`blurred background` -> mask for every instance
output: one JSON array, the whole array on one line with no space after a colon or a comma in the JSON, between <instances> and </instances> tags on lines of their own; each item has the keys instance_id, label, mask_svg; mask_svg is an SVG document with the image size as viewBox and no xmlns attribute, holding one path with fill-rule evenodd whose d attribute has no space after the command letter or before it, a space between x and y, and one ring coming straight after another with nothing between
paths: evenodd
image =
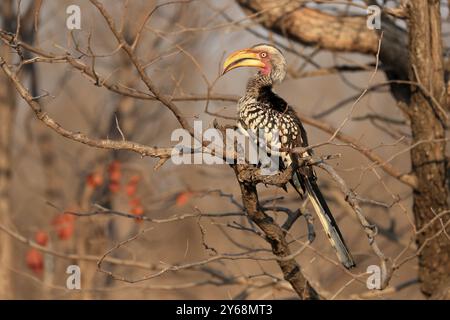
<instances>
[{"instance_id":1,"label":"blurred background","mask_svg":"<svg viewBox=\"0 0 450 320\"><path fill-rule=\"evenodd\" d=\"M0 298L36 299L267 299L296 298L296 294L286 282L276 262L247 259L221 259L176 271L169 271L144 281L135 281L170 266L202 261L216 255L263 250L270 255L270 246L254 231L240 209L240 190L232 169L227 165L175 165L169 160L155 170L158 160L131 152L93 148L62 137L39 121L2 74L5 101L15 105L11 121L11 178L7 186L10 204L1 221L14 235L2 233L4 256L0 268L7 272L9 285L0 289ZM290 67L287 79L275 89L298 112L336 129L349 116L342 131L404 172L411 170L408 147L411 136L407 122L386 86L375 86L387 80L379 69L372 80L376 56L320 50L316 47L299 45L269 31L250 18L235 1L117 1L104 1L104 6L130 44L142 27L135 53L149 77L163 94L170 96L188 122L201 119L204 130L213 126L214 118L222 125L235 123L237 98L244 93L246 81L255 70L239 69L219 78L223 60L228 53L263 42L276 44L284 53ZM160 102L150 98L141 99L112 92L105 84L148 94L148 90L128 57L123 51L99 11L88 1L49 1L2 1L1 29L15 33L18 4L22 15L22 41L56 56L68 53L93 71L96 81L66 61L41 62L24 65L18 74L22 82L38 100L43 109L64 128L96 138L134 141L147 146L170 147L177 143L170 139L172 132L180 126L173 114ZM377 256L372 252L363 229L334 181L318 168L319 182L358 265L349 273L340 266L319 222L315 218L316 240L296 258L308 280L327 298L346 299L422 299L417 280L417 260L413 256L395 271L388 292L380 293L367 290L367 266L379 264ZM415 254L411 190L375 165L351 145L336 140L315 149L318 155L340 154L340 158L329 160L350 188L363 198L375 201L362 204L365 216L380 229L377 240L385 255L401 260ZM294 210L300 207L313 211L294 191L258 185L260 198ZM288 239L294 252L308 239L305 220L301 217L289 232ZM366 15L366 9L328 4L309 4L332 14ZM68 265L79 265L81 272L81 290L69 290L66 286ZM110 214L79 216L63 212L87 213L102 208L158 220L153 222ZM80 7L81 29L69 30L65 25L71 14L65 11L72 4ZM331 134L306 123L311 145L327 141ZM13 50L2 42L1 55L13 64L18 62ZM355 70L335 72L317 72L338 65L353 65ZM205 216L180 219L168 218L199 214L231 214L218 217ZM285 219L284 212L271 214L279 223ZM356 105L355 101L367 86L373 86ZM98 269L97 262L106 254L100 269L113 273L114 277ZM30 245L30 241L48 248L46 252ZM443 6L442 16L447 18L447 9Z\"/></svg>"}]
</instances>

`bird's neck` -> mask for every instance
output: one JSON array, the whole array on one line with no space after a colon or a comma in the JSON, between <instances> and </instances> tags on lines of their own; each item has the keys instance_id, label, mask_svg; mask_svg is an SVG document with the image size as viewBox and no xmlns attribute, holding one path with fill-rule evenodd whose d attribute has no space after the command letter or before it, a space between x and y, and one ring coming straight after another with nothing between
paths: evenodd
<instances>
[{"instance_id":1,"label":"bird's neck","mask_svg":"<svg viewBox=\"0 0 450 320\"><path fill-rule=\"evenodd\" d=\"M273 86L273 82L271 78L267 76L261 74L257 74L257 75L249 79L245 96L243 100L249 99L253 100L261 104L279 112L284 113L287 111L288 106L287 102L280 97L272 90Z\"/></svg>"},{"instance_id":2,"label":"bird's neck","mask_svg":"<svg viewBox=\"0 0 450 320\"><path fill-rule=\"evenodd\" d=\"M270 91L272 90L273 82L270 76L261 74L260 72L249 79L247 85L246 91L246 95L248 95L256 97L260 95L262 91Z\"/></svg>"}]
</instances>

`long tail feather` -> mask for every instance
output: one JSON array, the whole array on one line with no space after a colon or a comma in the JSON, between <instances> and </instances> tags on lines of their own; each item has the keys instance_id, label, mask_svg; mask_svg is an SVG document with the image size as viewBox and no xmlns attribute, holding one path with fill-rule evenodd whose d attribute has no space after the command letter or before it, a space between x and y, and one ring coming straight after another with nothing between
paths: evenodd
<instances>
[{"instance_id":1,"label":"long tail feather","mask_svg":"<svg viewBox=\"0 0 450 320\"><path fill-rule=\"evenodd\" d=\"M305 178L304 183L308 196L315 210L332 246L336 250L337 256L341 263L348 269L352 268L356 265L344 241L343 237L333 216L314 178Z\"/></svg>"}]
</instances>

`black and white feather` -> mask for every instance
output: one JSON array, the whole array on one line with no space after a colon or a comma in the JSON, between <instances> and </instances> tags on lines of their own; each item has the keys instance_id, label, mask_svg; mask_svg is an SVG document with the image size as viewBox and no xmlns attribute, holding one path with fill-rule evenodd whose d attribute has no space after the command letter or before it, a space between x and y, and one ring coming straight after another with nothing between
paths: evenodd
<instances>
[{"instance_id":1,"label":"black and white feather","mask_svg":"<svg viewBox=\"0 0 450 320\"><path fill-rule=\"evenodd\" d=\"M289 153L285 151L296 147L308 147L308 141L306 133L302 124L295 112L283 99L273 92L272 87L273 83L281 81L285 75L286 62L280 51L269 45L261 45L261 50L270 50L271 58L277 60L272 62L272 72L276 71L277 75L259 73L248 81L246 93L239 101L238 105L239 121L238 126L244 134L256 137L262 132L264 150L271 156L279 156L279 169L283 170L290 166L294 166L294 173L290 182L301 196L307 195L324 229L331 244L336 251L339 260L347 269L356 266L336 222L316 182L317 178L312 167L308 166L298 166L298 157L312 156L312 151L310 150L301 155ZM258 49L258 45L252 48ZM280 150L277 154L275 150ZM256 141L259 145L262 143Z\"/></svg>"}]
</instances>

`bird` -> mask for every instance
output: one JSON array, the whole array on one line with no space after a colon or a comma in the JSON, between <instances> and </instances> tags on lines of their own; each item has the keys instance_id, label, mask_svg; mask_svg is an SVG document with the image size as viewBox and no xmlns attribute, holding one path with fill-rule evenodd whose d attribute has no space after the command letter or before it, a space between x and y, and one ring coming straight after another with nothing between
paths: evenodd
<instances>
[{"instance_id":1,"label":"bird","mask_svg":"<svg viewBox=\"0 0 450 320\"><path fill-rule=\"evenodd\" d=\"M293 108L282 98L274 92L273 86L282 82L286 76L287 68L287 62L282 52L276 46L262 43L245 49L239 50L229 55L224 61L222 75L236 68L245 67L257 68L257 73L248 79L245 94L238 100L238 115L237 128L246 135L252 137L262 137L257 135L263 132L264 148L267 153L273 152L279 161L279 170L283 171L291 166L293 174L289 182L302 198L308 197L339 260L345 268L349 269L357 266L345 242L341 232L317 183L317 176L312 166L305 166L300 164L302 157L312 157L313 153L312 148L308 149L308 141L307 134L303 125ZM291 153L287 150L300 147L306 150L301 154ZM274 135L279 138L274 142Z\"/></svg>"}]
</instances>

